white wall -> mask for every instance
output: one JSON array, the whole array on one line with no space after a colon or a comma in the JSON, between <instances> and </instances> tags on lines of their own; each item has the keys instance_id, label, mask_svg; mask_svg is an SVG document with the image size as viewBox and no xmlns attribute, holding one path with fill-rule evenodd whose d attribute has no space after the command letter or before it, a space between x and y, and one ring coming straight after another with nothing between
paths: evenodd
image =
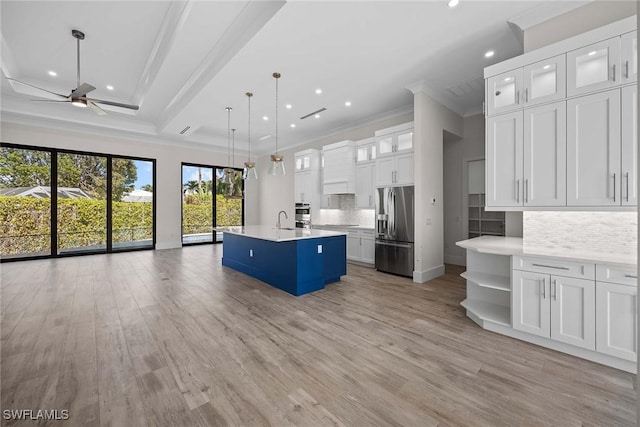
<instances>
[{"instance_id":1,"label":"white wall","mask_svg":"<svg viewBox=\"0 0 640 427\"><path fill-rule=\"evenodd\" d=\"M463 211L464 185L463 181L464 173L463 169L465 160L469 159L484 158L485 152L485 120L483 114L479 114L463 118L463 138L445 138L443 155L444 159L444 262L452 264L465 265L465 250L455 245L456 242L468 238L464 233L464 227L463 220L465 216Z\"/></svg>"},{"instance_id":2,"label":"white wall","mask_svg":"<svg viewBox=\"0 0 640 427\"><path fill-rule=\"evenodd\" d=\"M154 186L156 199L156 236L158 249L176 248L181 247L181 206L182 188L181 163L185 162L224 166L227 161L227 153L223 152L189 147L181 147L138 140L121 138L71 131L60 130L1 122L0 139L6 143L75 150L106 154L133 156L156 159L156 181ZM247 211L256 210L249 200L245 204ZM236 159L238 168L242 162Z\"/></svg>"},{"instance_id":3,"label":"white wall","mask_svg":"<svg viewBox=\"0 0 640 427\"><path fill-rule=\"evenodd\" d=\"M429 97L426 93L427 89L420 84L411 88L414 95L414 140L415 214L415 225L416 229L414 281L422 283L444 274L444 185L443 181L444 149L444 131L459 136L463 135L463 118ZM431 202L434 197L436 202Z\"/></svg>"},{"instance_id":4,"label":"white wall","mask_svg":"<svg viewBox=\"0 0 640 427\"><path fill-rule=\"evenodd\" d=\"M285 150L279 150L279 154L283 155L287 174L283 176L270 176L266 174L269 163L269 155L260 157L257 162L259 178L256 192L248 192L247 198L251 201L252 206L257 206L257 211L251 213L250 220L248 214L245 218L247 224L275 224L277 214L281 210L285 210L289 216L288 220L283 222L283 226L294 227L294 212L295 202L294 198L295 182L294 153L300 151L311 148L320 149L325 145L344 140L351 140L355 141L375 136L375 131L400 124L409 122L413 120L413 113L409 112L392 117L373 121L350 129Z\"/></svg>"},{"instance_id":5,"label":"white wall","mask_svg":"<svg viewBox=\"0 0 640 427\"><path fill-rule=\"evenodd\" d=\"M528 52L611 23L636 14L638 9L636 1L622 1L601 0L591 2L570 12L563 14L525 30L524 35L524 52Z\"/></svg>"}]
</instances>

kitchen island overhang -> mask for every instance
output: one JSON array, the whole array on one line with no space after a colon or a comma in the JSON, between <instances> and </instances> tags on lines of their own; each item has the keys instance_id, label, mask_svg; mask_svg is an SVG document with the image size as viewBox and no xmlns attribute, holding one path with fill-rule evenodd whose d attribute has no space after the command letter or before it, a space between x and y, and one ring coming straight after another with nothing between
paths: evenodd
<instances>
[{"instance_id":1,"label":"kitchen island overhang","mask_svg":"<svg viewBox=\"0 0 640 427\"><path fill-rule=\"evenodd\" d=\"M302 295L323 289L326 284L340 281L341 276L346 275L346 233L322 230L296 229L279 229L267 226L248 226L244 227L217 227L215 231L224 232L222 265L246 274L296 296Z\"/></svg>"}]
</instances>

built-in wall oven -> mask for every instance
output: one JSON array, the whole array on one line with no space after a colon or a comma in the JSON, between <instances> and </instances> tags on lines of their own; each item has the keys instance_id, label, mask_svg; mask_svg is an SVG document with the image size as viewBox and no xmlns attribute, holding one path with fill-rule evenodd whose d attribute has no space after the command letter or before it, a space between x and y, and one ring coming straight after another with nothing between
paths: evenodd
<instances>
[{"instance_id":1,"label":"built-in wall oven","mask_svg":"<svg viewBox=\"0 0 640 427\"><path fill-rule=\"evenodd\" d=\"M311 208L309 203L296 203L295 208L295 224L296 228L300 228L309 229L311 228Z\"/></svg>"}]
</instances>

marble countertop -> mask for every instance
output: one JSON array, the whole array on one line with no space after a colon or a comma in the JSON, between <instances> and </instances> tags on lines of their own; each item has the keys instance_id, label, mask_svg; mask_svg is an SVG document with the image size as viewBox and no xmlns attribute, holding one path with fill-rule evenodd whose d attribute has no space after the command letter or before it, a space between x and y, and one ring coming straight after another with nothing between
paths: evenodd
<instances>
[{"instance_id":1,"label":"marble countertop","mask_svg":"<svg viewBox=\"0 0 640 427\"><path fill-rule=\"evenodd\" d=\"M239 235L243 235L249 237L277 242L290 241L304 239L329 237L334 236L347 235L343 232L324 230L295 228L291 229L282 228L277 230L275 226L262 225L248 226L217 227L213 229L216 231Z\"/></svg>"},{"instance_id":2,"label":"marble countertop","mask_svg":"<svg viewBox=\"0 0 640 427\"><path fill-rule=\"evenodd\" d=\"M374 231L376 227L372 227L362 226L358 224L312 224L312 227L333 228L345 228L354 229L369 230Z\"/></svg>"},{"instance_id":3,"label":"marble countertop","mask_svg":"<svg viewBox=\"0 0 640 427\"><path fill-rule=\"evenodd\" d=\"M623 254L604 252L579 250L575 249L559 247L537 247L525 245L522 238L510 237L486 236L482 236L476 238L457 242L456 245L466 249L476 250L481 253L514 256L531 256L572 260L583 262L598 263L605 263L627 268L637 268L637 253Z\"/></svg>"}]
</instances>

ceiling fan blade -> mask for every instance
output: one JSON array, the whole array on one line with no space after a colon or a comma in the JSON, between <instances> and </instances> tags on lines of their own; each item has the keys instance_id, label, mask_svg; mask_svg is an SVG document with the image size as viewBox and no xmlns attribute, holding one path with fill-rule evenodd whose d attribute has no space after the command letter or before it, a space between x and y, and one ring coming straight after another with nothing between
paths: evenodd
<instances>
[{"instance_id":1,"label":"ceiling fan blade","mask_svg":"<svg viewBox=\"0 0 640 427\"><path fill-rule=\"evenodd\" d=\"M60 103L71 102L68 100L48 100L36 99L32 99L29 101L36 102L49 102Z\"/></svg>"},{"instance_id":2,"label":"ceiling fan blade","mask_svg":"<svg viewBox=\"0 0 640 427\"><path fill-rule=\"evenodd\" d=\"M96 88L91 85L84 83L83 83L79 86L73 91L69 97L72 98L77 98L85 96L88 92L95 90Z\"/></svg>"},{"instance_id":3,"label":"ceiling fan blade","mask_svg":"<svg viewBox=\"0 0 640 427\"><path fill-rule=\"evenodd\" d=\"M107 115L107 113L101 108L94 103L95 102L88 101L88 105L96 114L101 115Z\"/></svg>"},{"instance_id":4,"label":"ceiling fan blade","mask_svg":"<svg viewBox=\"0 0 640 427\"><path fill-rule=\"evenodd\" d=\"M55 95L64 99L67 99L68 97L64 95L53 92L46 89L41 88L28 83L24 82L11 78L7 78L7 80L13 81L20 84L34 88L48 93L51 94Z\"/></svg>"},{"instance_id":5,"label":"ceiling fan blade","mask_svg":"<svg viewBox=\"0 0 640 427\"><path fill-rule=\"evenodd\" d=\"M125 108L134 110L138 110L139 106L128 104L119 103L110 101L96 99L88 98L84 98L88 101L108 105Z\"/></svg>"}]
</instances>

